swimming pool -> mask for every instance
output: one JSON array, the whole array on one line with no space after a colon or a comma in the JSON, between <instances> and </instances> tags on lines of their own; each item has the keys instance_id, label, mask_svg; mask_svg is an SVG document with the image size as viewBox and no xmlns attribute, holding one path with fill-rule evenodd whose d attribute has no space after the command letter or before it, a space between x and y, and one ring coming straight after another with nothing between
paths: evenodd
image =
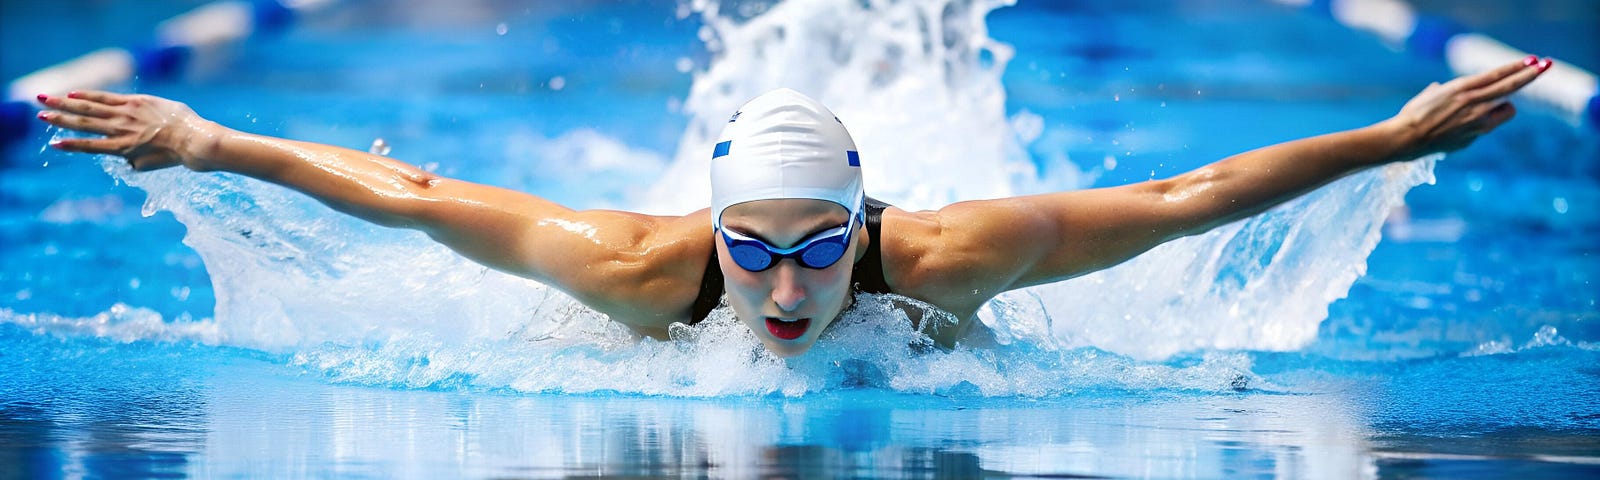
<instances>
[{"instance_id":1,"label":"swimming pool","mask_svg":"<svg viewBox=\"0 0 1600 480\"><path fill-rule=\"evenodd\" d=\"M0 477L200 475L397 477L776 476L958 477L1052 475L1191 477L1485 476L1515 471L1574 477L1600 469L1600 365L1595 256L1600 152L1593 134L1533 107L1500 131L1436 165L1409 164L1338 183L1314 198L1101 274L1005 298L989 318L1010 342L994 349L918 350L916 334L887 314L853 317L802 360L788 364L760 355L734 325L714 321L668 342L638 342L538 286L475 268L410 234L360 225L295 195L232 177L161 172L138 176L97 160L40 151L51 131L7 152L0 180L0 343ZM1264 2L1045 4L898 2L871 14L799 4L728 9L709 18L671 2L533 8L503 1L430 6L350 1L233 49L230 59L178 82L144 82L140 91L177 98L233 128L361 148L382 137L394 156L460 178L532 191L572 205L681 211L704 205L699 141L752 91L782 83L821 93L860 140L872 194L913 208L980 196L1117 184L1173 174L1251 147L1376 121L1444 72L1314 16ZM114 3L103 15L157 21L194 4L179 2L150 10ZM93 38L73 52L120 40Z\"/></svg>"}]
</instances>

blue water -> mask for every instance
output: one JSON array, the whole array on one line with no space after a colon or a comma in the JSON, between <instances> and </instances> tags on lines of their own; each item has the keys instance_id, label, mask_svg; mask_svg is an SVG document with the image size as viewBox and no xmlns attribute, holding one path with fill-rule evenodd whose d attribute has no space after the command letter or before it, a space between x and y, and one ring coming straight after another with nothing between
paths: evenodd
<instances>
[{"instance_id":1,"label":"blue water","mask_svg":"<svg viewBox=\"0 0 1600 480\"><path fill-rule=\"evenodd\" d=\"M990 350L914 352L892 319L860 318L807 360L786 364L761 357L714 327L674 341L635 344L556 299L525 299L544 291L460 265L409 235L359 225L291 194L224 176L131 175L109 162L40 151L52 131L5 152L0 177L0 478L81 476L552 477L568 476L879 477L1078 475L1121 477L1579 477L1600 472L1600 259L1593 239L1600 230L1600 147L1593 132L1528 104L1517 119L1432 169L1436 182L1406 192L1403 210L1364 213L1361 190L1406 184L1365 178L1218 240L1218 271L1172 268L1178 281L1212 285L1191 295L1151 294L1183 308L1082 299L1073 286L1036 293L1047 315L1023 303L999 321L1016 329L1015 343ZM140 82L126 88L176 98L233 128L362 149L381 136L401 158L455 177L521 189L577 206L631 207L648 200L636 188L669 176L698 104L716 96L690 91L735 57L702 44L702 17L670 3L532 8L492 2L392 11L375 2L347 2L278 36L253 40L180 82ZM1385 117L1428 82L1449 77L1443 66L1416 60L1321 19L1259 1L1118 4L1025 2L987 14L988 35L1016 49L1003 71L1003 124L964 124L993 135L1019 134L1020 159L993 152L989 166L1018 160L1059 188L1113 185L1170 175L1260 145L1357 126ZM50 60L135 36L6 2L4 68L8 79ZM1596 70L1594 42L1550 40L1537 26L1484 25ZM1329 204L1383 235L1370 254L1339 236L1360 229L1315 216ZM144 28L192 3L141 8L113 1L93 16L138 19ZM10 35L69 27L96 33L22 50ZM1330 282L1337 300L1270 282L1276 275ZM1287 231L1303 232L1283 261L1241 239L1282 240ZM835 104L860 138L888 122ZM1321 267L1362 273L1347 289L1313 274ZM1135 285L1141 270L1092 279L1113 287ZM1204 308L1222 302L1259 314L1233 319ZM1208 249L1197 241L1153 258L1164 261ZM981 64L970 83L954 83L957 93L983 92ZM1160 334L1162 329L1193 331L1198 347ZM760 19L760 8L723 15ZM973 118L988 110L957 102Z\"/></svg>"}]
</instances>

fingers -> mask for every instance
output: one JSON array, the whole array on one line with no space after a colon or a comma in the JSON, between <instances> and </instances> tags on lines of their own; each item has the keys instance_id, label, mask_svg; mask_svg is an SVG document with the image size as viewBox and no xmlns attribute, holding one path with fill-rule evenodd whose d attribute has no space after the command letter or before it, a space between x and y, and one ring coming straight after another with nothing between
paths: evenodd
<instances>
[{"instance_id":1,"label":"fingers","mask_svg":"<svg viewBox=\"0 0 1600 480\"><path fill-rule=\"evenodd\" d=\"M117 113L109 104L83 99L64 97L48 97L40 94L40 102L48 107L67 112L99 118L107 118Z\"/></svg>"},{"instance_id":2,"label":"fingers","mask_svg":"<svg viewBox=\"0 0 1600 480\"><path fill-rule=\"evenodd\" d=\"M1467 99L1474 102L1491 100L1503 98L1519 90L1538 77L1548 66L1550 61L1547 59L1542 62L1534 65L1520 67L1517 71L1483 87L1467 92Z\"/></svg>"},{"instance_id":3,"label":"fingers","mask_svg":"<svg viewBox=\"0 0 1600 480\"><path fill-rule=\"evenodd\" d=\"M104 135L111 135L115 129L104 119L54 111L39 112L37 117L45 122L58 127L79 131Z\"/></svg>"},{"instance_id":4,"label":"fingers","mask_svg":"<svg viewBox=\"0 0 1600 480\"><path fill-rule=\"evenodd\" d=\"M64 151L97 154L121 154L126 148L125 142L117 139L105 138L75 138L73 139L64 139L51 143L51 146Z\"/></svg>"},{"instance_id":5,"label":"fingers","mask_svg":"<svg viewBox=\"0 0 1600 480\"><path fill-rule=\"evenodd\" d=\"M1504 102L1488 112L1483 122L1482 132L1486 133L1494 129L1514 117L1516 113L1516 107L1510 102Z\"/></svg>"},{"instance_id":6,"label":"fingers","mask_svg":"<svg viewBox=\"0 0 1600 480\"><path fill-rule=\"evenodd\" d=\"M101 91L90 90L86 91L78 91L70 92L66 97L74 99L82 99L109 105L121 105L128 102L127 95L124 95Z\"/></svg>"},{"instance_id":7,"label":"fingers","mask_svg":"<svg viewBox=\"0 0 1600 480\"><path fill-rule=\"evenodd\" d=\"M1497 82L1525 70L1539 65L1537 56L1530 56L1481 73L1456 79L1452 83L1458 82L1463 90L1474 90ZM1535 69L1541 71L1543 69Z\"/></svg>"},{"instance_id":8,"label":"fingers","mask_svg":"<svg viewBox=\"0 0 1600 480\"><path fill-rule=\"evenodd\" d=\"M126 103L124 96L104 92L92 91L90 92L72 92L66 97L41 94L37 97L39 102L45 106L57 110L40 112L37 118L55 126L85 132L108 135L114 130L106 119L118 114L112 106Z\"/></svg>"}]
</instances>

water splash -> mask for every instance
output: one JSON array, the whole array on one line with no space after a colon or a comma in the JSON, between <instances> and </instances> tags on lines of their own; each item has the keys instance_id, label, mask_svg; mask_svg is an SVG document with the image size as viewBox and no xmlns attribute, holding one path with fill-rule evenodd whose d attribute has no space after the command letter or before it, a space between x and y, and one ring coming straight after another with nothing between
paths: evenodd
<instances>
[{"instance_id":1,"label":"water splash","mask_svg":"<svg viewBox=\"0 0 1600 480\"><path fill-rule=\"evenodd\" d=\"M694 396L803 394L833 389L869 387L939 395L1050 396L1093 390L1184 389L1222 391L1258 386L1248 355L1225 350L1293 350L1313 338L1330 302L1346 293L1378 239L1382 219L1410 187L1431 179L1431 159L1358 174L1265 215L1170 244L1107 272L1005 295L979 313L996 337L994 347L940 350L881 298L866 296L805 357L787 360L773 357L724 310L698 326L674 328L670 341L642 338L545 286L482 268L415 233L378 228L334 212L294 192L235 176L169 170L134 175L123 162L109 157L103 164L114 177L150 193L143 212L169 211L189 229L184 241L204 259L217 295L216 318L175 334L148 311L106 335L93 328L99 319L43 319L46 330L136 339L197 341L285 354L291 363L340 381L421 388L479 388L539 392L622 392ZM681 108L692 116L676 156L642 200L624 192L633 184L591 184L588 201L639 201L638 209L680 214L708 204L707 151L729 113L747 99L780 85L795 88L827 102L857 137L870 193L910 209L935 208L953 201L1077 187L1078 175L1039 178L1022 144L1038 136L1042 118L1024 112L1008 119L1000 77L1011 49L987 37L984 17L1009 1L909 1L813 0L731 12L721 4L696 0L712 59ZM514 147L527 151L560 151L576 179L605 171L627 147L593 131ZM1200 360L1166 364L1141 361L1195 350ZM5 312L3 322L39 325L40 318Z\"/></svg>"},{"instance_id":2,"label":"water splash","mask_svg":"<svg viewBox=\"0 0 1600 480\"><path fill-rule=\"evenodd\" d=\"M381 156L388 156L391 151L391 147L382 137L374 139L374 140L368 150L369 153Z\"/></svg>"},{"instance_id":3,"label":"water splash","mask_svg":"<svg viewBox=\"0 0 1600 480\"><path fill-rule=\"evenodd\" d=\"M713 55L712 65L698 75L682 110L692 115L675 160L642 207L662 212L687 212L709 203L708 155L728 115L746 100L777 87L795 88L828 104L851 131L861 152L867 193L909 210L937 208L956 201L1079 188L1090 178L1082 168L1051 169L1051 177L1041 177L1022 146L1039 137L1043 119L1026 111L1007 119L1001 77L1012 48L988 37L985 18L990 11L1012 4L1007 1L901 1L813 0L753 6L700 0L689 4L705 18L702 38ZM1109 271L1001 297L1012 304L1043 304L1039 315L1012 316L1027 326L984 319L994 330L1047 329L1068 346L1093 346L1145 359L1162 359L1181 352L1220 349L1293 350L1312 341L1330 303L1344 296L1365 269L1365 260L1377 243L1384 218L1413 186L1432 181L1432 158L1354 175L1258 217L1166 245Z\"/></svg>"},{"instance_id":4,"label":"water splash","mask_svg":"<svg viewBox=\"0 0 1600 480\"><path fill-rule=\"evenodd\" d=\"M211 345L221 345L221 336L214 321L182 318L167 322L160 314L148 309L117 303L104 312L87 317L78 318L46 313L19 313L7 308L0 308L0 323L10 324L30 331L36 334L45 334L63 338L94 338L126 343L141 341L189 342Z\"/></svg>"},{"instance_id":5,"label":"water splash","mask_svg":"<svg viewBox=\"0 0 1600 480\"><path fill-rule=\"evenodd\" d=\"M1283 351L1300 349L1314 340L1331 303L1346 296L1353 283L1366 271L1366 260L1380 239L1384 220L1390 211L1403 203L1405 193L1417 185L1433 182L1432 168L1438 156L1412 162L1394 164L1347 177L1313 193L1252 218L1230 224L1201 235L1173 241L1114 268L1069 281L1032 288L1056 319L1055 332L1070 345L1092 345L1145 359L1161 359L1181 352L1232 349Z\"/></svg>"},{"instance_id":6,"label":"water splash","mask_svg":"<svg viewBox=\"0 0 1600 480\"><path fill-rule=\"evenodd\" d=\"M684 213L706 207L710 201L708 170L711 149L728 116L747 100L778 87L792 88L827 104L850 130L861 154L863 174L870 195L910 209L936 208L957 200L1000 197L1016 193L1015 185L1034 181L1033 167L1004 114L1005 93L999 79L1013 53L1010 46L988 38L985 18L990 11L1014 3L1006 0L976 1L896 1L822 0L786 2L752 10L748 3L696 1L690 4L705 22L701 35L713 58L707 70L696 74L694 84L681 109L692 117L681 140L675 161L641 207L660 213ZM936 176L907 173L941 172Z\"/></svg>"},{"instance_id":7,"label":"water splash","mask_svg":"<svg viewBox=\"0 0 1600 480\"><path fill-rule=\"evenodd\" d=\"M1526 343L1516 347L1509 340L1493 340L1479 344L1469 351L1463 352L1460 356L1467 357L1509 354L1550 347L1569 347L1589 351L1600 351L1600 344L1592 342L1573 342L1560 335L1556 326L1544 325L1539 328Z\"/></svg>"},{"instance_id":8,"label":"water splash","mask_svg":"<svg viewBox=\"0 0 1600 480\"><path fill-rule=\"evenodd\" d=\"M786 360L773 355L724 307L696 326L676 326L670 340L638 339L614 324L587 317L539 335L479 339L466 345L416 337L370 345L326 345L295 352L291 363L326 373L337 381L416 388L502 388L523 392L621 392L683 396L769 395L793 396L849 388L883 388L902 392L954 396L1056 396L1088 391L1128 391L1173 390L1229 391L1263 383L1249 371L1250 359L1244 354L1209 354L1196 363L1181 365L1147 364L1091 348L1064 350L1039 347L1049 342L1038 337L995 348L937 349L889 299L864 293L855 307L832 326L807 355Z\"/></svg>"}]
</instances>

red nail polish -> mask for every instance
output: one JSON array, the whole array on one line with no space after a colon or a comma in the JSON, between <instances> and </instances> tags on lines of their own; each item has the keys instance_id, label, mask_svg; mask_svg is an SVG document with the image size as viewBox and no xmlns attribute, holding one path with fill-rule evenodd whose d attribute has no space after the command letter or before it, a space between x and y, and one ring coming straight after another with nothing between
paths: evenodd
<instances>
[{"instance_id":1,"label":"red nail polish","mask_svg":"<svg viewBox=\"0 0 1600 480\"><path fill-rule=\"evenodd\" d=\"M1529 55L1522 61L1525 66L1531 67L1538 63L1539 57L1536 55Z\"/></svg>"},{"instance_id":2,"label":"red nail polish","mask_svg":"<svg viewBox=\"0 0 1600 480\"><path fill-rule=\"evenodd\" d=\"M48 120L49 116L49 112L40 112L36 115L38 119L43 120Z\"/></svg>"},{"instance_id":3,"label":"red nail polish","mask_svg":"<svg viewBox=\"0 0 1600 480\"><path fill-rule=\"evenodd\" d=\"M1538 68L1541 73L1549 69L1553 64L1553 60L1549 59L1550 58L1546 58L1540 63Z\"/></svg>"},{"instance_id":4,"label":"red nail polish","mask_svg":"<svg viewBox=\"0 0 1600 480\"><path fill-rule=\"evenodd\" d=\"M68 98L79 98L82 96L81 92L77 91L70 91L67 95Z\"/></svg>"},{"instance_id":5,"label":"red nail polish","mask_svg":"<svg viewBox=\"0 0 1600 480\"><path fill-rule=\"evenodd\" d=\"M37 100L41 103L43 103L49 98L48 95L42 93L37 95Z\"/></svg>"}]
</instances>

